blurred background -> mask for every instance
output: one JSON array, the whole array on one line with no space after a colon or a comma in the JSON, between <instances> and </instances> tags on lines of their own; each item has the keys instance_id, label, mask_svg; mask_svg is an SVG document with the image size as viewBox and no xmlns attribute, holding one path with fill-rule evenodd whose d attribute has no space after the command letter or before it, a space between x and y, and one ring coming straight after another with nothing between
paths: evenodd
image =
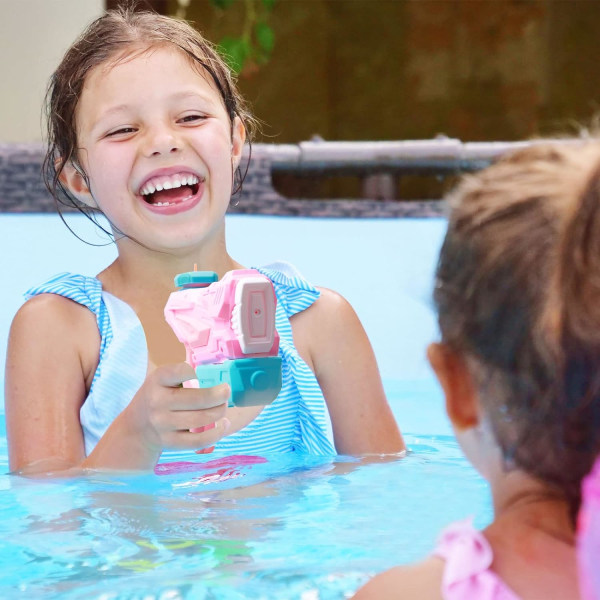
<instances>
[{"instance_id":1,"label":"blurred background","mask_svg":"<svg viewBox=\"0 0 600 600\"><path fill-rule=\"evenodd\" d=\"M239 73L239 86L263 125L256 141L279 144L295 143L316 138L341 141L431 139L441 134L464 142L524 140L535 136L577 131L592 125L600 96L597 55L600 2L592 0L144 0L137 5L189 19L210 40L220 44ZM41 140L40 109L47 79L64 51L85 24L121 0L0 0L0 142ZM275 186L296 196L353 196L352 182L330 179L325 189L315 190L317 183L283 175ZM408 197L438 197L440 181L432 178L402 186Z\"/></svg>"},{"instance_id":2,"label":"blurred background","mask_svg":"<svg viewBox=\"0 0 600 600\"><path fill-rule=\"evenodd\" d=\"M597 52L600 17L600 1L517 0L269 0L270 11L263 10L263 20L272 31L273 47L264 63L248 59L240 75L240 87L266 125L262 140L289 144L318 135L328 140L389 140L431 138L441 133L465 141L496 140L518 140L588 122L598 107L600 83ZM185 13L208 38L217 42L240 34L264 4L262 0L192 0ZM163 8L175 14L178 2L162 2Z\"/></svg>"}]
</instances>

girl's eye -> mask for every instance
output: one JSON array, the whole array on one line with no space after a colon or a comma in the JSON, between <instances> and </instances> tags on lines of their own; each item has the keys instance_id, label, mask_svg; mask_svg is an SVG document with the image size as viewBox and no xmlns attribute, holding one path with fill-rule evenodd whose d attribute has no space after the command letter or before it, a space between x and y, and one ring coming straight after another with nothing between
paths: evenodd
<instances>
[{"instance_id":1,"label":"girl's eye","mask_svg":"<svg viewBox=\"0 0 600 600\"><path fill-rule=\"evenodd\" d=\"M194 123L202 121L206 119L207 117L206 115L198 114L191 114L183 117L178 120L179 123Z\"/></svg>"},{"instance_id":2,"label":"girl's eye","mask_svg":"<svg viewBox=\"0 0 600 600\"><path fill-rule=\"evenodd\" d=\"M127 135L135 132L136 130L135 128L129 127L125 127L109 132L106 136L106 137L110 137L122 135Z\"/></svg>"}]
</instances>

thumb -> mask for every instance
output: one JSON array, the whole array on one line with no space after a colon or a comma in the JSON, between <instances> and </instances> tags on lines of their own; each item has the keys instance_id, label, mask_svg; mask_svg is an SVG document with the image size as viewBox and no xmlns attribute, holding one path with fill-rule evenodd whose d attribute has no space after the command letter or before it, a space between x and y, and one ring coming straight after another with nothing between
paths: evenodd
<instances>
[{"instance_id":1,"label":"thumb","mask_svg":"<svg viewBox=\"0 0 600 600\"><path fill-rule=\"evenodd\" d=\"M166 387L176 387L182 384L183 382L196 379L196 373L192 366L185 362L168 365L158 367L155 372L160 384Z\"/></svg>"}]
</instances>

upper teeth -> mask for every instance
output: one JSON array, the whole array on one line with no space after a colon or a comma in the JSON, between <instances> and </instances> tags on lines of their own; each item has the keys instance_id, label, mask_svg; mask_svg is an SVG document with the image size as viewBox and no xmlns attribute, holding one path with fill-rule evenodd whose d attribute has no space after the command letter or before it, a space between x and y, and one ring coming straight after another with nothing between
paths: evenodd
<instances>
[{"instance_id":1,"label":"upper teeth","mask_svg":"<svg viewBox=\"0 0 600 600\"><path fill-rule=\"evenodd\" d=\"M193 185L198 184L200 180L197 176L189 174L175 174L177 175L157 177L148 180L140 190L140 195L148 195L164 189L171 189L180 187L183 185Z\"/></svg>"}]
</instances>

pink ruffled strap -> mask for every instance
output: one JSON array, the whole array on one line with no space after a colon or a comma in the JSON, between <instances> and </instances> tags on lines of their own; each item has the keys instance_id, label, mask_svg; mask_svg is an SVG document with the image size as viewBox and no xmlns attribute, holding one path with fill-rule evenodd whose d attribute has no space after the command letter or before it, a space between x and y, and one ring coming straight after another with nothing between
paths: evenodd
<instances>
[{"instance_id":1,"label":"pink ruffled strap","mask_svg":"<svg viewBox=\"0 0 600 600\"><path fill-rule=\"evenodd\" d=\"M582 487L582 504L578 517L577 540L577 553L580 581L581 595L584 600L600 600L600 572L598 565L600 558L600 456L596 462L590 474L584 479Z\"/></svg>"},{"instance_id":2,"label":"pink ruffled strap","mask_svg":"<svg viewBox=\"0 0 600 600\"><path fill-rule=\"evenodd\" d=\"M442 585L442 595L445 600L520 600L490 568L493 560L493 552L488 542L481 532L477 531L469 519L451 524L442 533L434 554L446 561Z\"/></svg>"}]
</instances>

